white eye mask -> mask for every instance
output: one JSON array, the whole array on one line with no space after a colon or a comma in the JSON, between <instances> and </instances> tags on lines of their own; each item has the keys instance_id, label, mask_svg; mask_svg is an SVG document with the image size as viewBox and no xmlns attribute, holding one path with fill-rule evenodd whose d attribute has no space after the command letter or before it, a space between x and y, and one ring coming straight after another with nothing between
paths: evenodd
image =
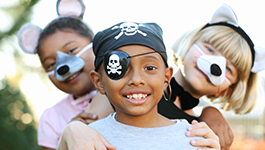
<instances>
[{"instance_id":1,"label":"white eye mask","mask_svg":"<svg viewBox=\"0 0 265 150\"><path fill-rule=\"evenodd\" d=\"M81 58L80 57L83 53L92 47L92 43L90 43L79 52L75 55L72 55L68 54L58 51L56 53L56 65L53 71L47 72L48 75L50 75L54 74L56 79L61 82L65 81L68 78L72 76L83 68L85 64L84 60Z\"/></svg>"},{"instance_id":2,"label":"white eye mask","mask_svg":"<svg viewBox=\"0 0 265 150\"><path fill-rule=\"evenodd\" d=\"M226 60L223 56L207 55L205 54L197 44L193 44L194 47L202 54L197 60L197 65L200 70L205 74L207 75L213 85L217 86L222 84L224 81L225 80L230 86L231 82L225 77L226 67Z\"/></svg>"}]
</instances>

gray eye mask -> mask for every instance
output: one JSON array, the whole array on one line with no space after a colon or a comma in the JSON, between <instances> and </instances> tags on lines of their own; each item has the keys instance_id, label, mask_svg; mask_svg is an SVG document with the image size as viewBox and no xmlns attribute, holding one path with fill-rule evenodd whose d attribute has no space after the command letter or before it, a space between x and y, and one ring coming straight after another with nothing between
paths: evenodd
<instances>
[{"instance_id":1,"label":"gray eye mask","mask_svg":"<svg viewBox=\"0 0 265 150\"><path fill-rule=\"evenodd\" d=\"M226 59L222 56L206 55L197 44L193 44L194 47L202 54L197 60L197 65L200 70L205 74L207 75L213 85L217 86L222 84L224 81L225 80L230 86L231 84L231 82L225 77L226 67Z\"/></svg>"},{"instance_id":2,"label":"gray eye mask","mask_svg":"<svg viewBox=\"0 0 265 150\"><path fill-rule=\"evenodd\" d=\"M67 79L79 71L84 67L85 63L83 59L79 57L83 54L83 53L92 47L92 43L91 43L85 47L79 52L75 55L72 55L68 54L58 51L56 53L56 65L53 71L47 72L48 75L50 75L54 74L56 79L61 82L65 81Z\"/></svg>"}]
</instances>

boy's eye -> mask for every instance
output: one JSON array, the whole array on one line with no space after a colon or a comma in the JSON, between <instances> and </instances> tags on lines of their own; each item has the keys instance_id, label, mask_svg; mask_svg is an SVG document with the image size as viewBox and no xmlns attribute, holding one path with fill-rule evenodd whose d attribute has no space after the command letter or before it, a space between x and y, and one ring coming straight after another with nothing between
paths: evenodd
<instances>
[{"instance_id":1,"label":"boy's eye","mask_svg":"<svg viewBox=\"0 0 265 150\"><path fill-rule=\"evenodd\" d=\"M149 66L144 69L146 70L153 70L157 69L153 66Z\"/></svg>"},{"instance_id":2,"label":"boy's eye","mask_svg":"<svg viewBox=\"0 0 265 150\"><path fill-rule=\"evenodd\" d=\"M77 48L75 48L71 49L68 53L68 54L72 54L76 49Z\"/></svg>"}]
</instances>

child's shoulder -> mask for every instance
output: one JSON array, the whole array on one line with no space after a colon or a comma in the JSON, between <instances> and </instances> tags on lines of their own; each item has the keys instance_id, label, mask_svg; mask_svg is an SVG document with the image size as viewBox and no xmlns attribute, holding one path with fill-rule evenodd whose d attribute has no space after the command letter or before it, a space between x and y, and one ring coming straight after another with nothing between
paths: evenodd
<instances>
[{"instance_id":1,"label":"child's shoulder","mask_svg":"<svg viewBox=\"0 0 265 150\"><path fill-rule=\"evenodd\" d=\"M185 119L170 119L176 123L176 125L185 127L189 127L191 124Z\"/></svg>"},{"instance_id":2,"label":"child's shoulder","mask_svg":"<svg viewBox=\"0 0 265 150\"><path fill-rule=\"evenodd\" d=\"M101 126L105 126L110 123L110 124L113 123L114 119L113 117L114 113L111 114L107 117L93 122L88 125L89 126L91 126L93 128L100 128Z\"/></svg>"},{"instance_id":3,"label":"child's shoulder","mask_svg":"<svg viewBox=\"0 0 265 150\"><path fill-rule=\"evenodd\" d=\"M68 108L71 103L71 99L73 99L73 96L69 94L66 96L58 102L52 106L44 110L43 115L42 113L42 117L44 115L51 115L60 114L61 111L65 111L67 108L68 110Z\"/></svg>"}]
</instances>

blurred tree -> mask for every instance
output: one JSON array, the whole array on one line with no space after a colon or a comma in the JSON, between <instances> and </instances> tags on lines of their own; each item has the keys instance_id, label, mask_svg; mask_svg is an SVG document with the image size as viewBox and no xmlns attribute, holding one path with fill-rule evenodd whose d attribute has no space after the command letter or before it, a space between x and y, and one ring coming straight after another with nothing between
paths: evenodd
<instances>
[{"instance_id":1,"label":"blurred tree","mask_svg":"<svg viewBox=\"0 0 265 150\"><path fill-rule=\"evenodd\" d=\"M17 150L37 150L41 148L37 144L37 132L36 130L37 124L33 117L34 115L22 94L19 89L20 80L23 76L20 71L19 73L11 78L7 77L0 79L0 149ZM4 42L13 43L14 39L15 35L19 29L22 25L29 21L31 16L33 6L40 0L18 0L12 2L17 5L13 5L8 7L0 7L0 11L4 12L9 17L11 24L8 30L4 31L0 29L0 51L4 52L3 48ZM19 51L13 50L11 54L19 68L24 68L25 64L21 58ZM15 48L14 44L10 44L13 49Z\"/></svg>"},{"instance_id":2,"label":"blurred tree","mask_svg":"<svg viewBox=\"0 0 265 150\"><path fill-rule=\"evenodd\" d=\"M37 138L36 123L33 118L32 112L29 107L23 96L21 95L20 91L9 85L10 84L3 79L0 83L0 123L0 149L13 150L36 150L41 148L37 144Z\"/></svg>"}]
</instances>

